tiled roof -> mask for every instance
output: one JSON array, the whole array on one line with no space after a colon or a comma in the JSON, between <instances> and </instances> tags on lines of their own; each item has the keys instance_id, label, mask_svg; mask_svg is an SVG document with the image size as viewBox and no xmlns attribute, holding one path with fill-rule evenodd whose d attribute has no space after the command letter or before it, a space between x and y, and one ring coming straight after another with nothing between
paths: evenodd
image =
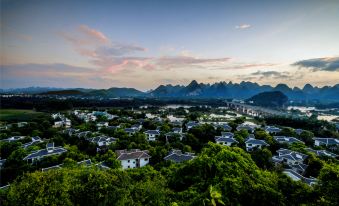
<instances>
[{"instance_id":1,"label":"tiled roof","mask_svg":"<svg viewBox=\"0 0 339 206\"><path fill-rule=\"evenodd\" d=\"M294 137L278 136L274 136L274 139L279 142L282 143L286 143L290 144L299 142L300 143L304 143L303 141L299 140L298 139Z\"/></svg>"},{"instance_id":2,"label":"tiled roof","mask_svg":"<svg viewBox=\"0 0 339 206\"><path fill-rule=\"evenodd\" d=\"M281 158L290 159L296 161L302 161L306 159L309 156L301 153L286 149L280 149L278 150L277 151L277 152Z\"/></svg>"},{"instance_id":3,"label":"tiled roof","mask_svg":"<svg viewBox=\"0 0 339 206\"><path fill-rule=\"evenodd\" d=\"M234 134L230 132L221 132L221 136L224 137L230 137L230 138L234 136Z\"/></svg>"},{"instance_id":4,"label":"tiled roof","mask_svg":"<svg viewBox=\"0 0 339 206\"><path fill-rule=\"evenodd\" d=\"M142 150L144 151L138 150L132 150L128 151L124 150L118 150L116 151L118 158L116 159L121 160L137 159L144 158L150 158L151 156L149 155L147 150Z\"/></svg>"},{"instance_id":5,"label":"tiled roof","mask_svg":"<svg viewBox=\"0 0 339 206\"><path fill-rule=\"evenodd\" d=\"M47 149L43 149L32 153L25 157L23 160L33 159L36 158L40 158L46 156L61 154L62 153L67 152L67 150L61 147L54 147L53 151L49 152L48 153Z\"/></svg>"},{"instance_id":6,"label":"tiled roof","mask_svg":"<svg viewBox=\"0 0 339 206\"><path fill-rule=\"evenodd\" d=\"M306 148L307 151L314 153L319 156L326 156L334 158L338 156L338 155L325 150L314 150L310 148Z\"/></svg>"},{"instance_id":7,"label":"tiled roof","mask_svg":"<svg viewBox=\"0 0 339 206\"><path fill-rule=\"evenodd\" d=\"M324 144L329 145L339 145L339 139L331 138L314 138L314 140L316 140Z\"/></svg>"},{"instance_id":8,"label":"tiled roof","mask_svg":"<svg viewBox=\"0 0 339 206\"><path fill-rule=\"evenodd\" d=\"M250 138L244 143L248 144L261 145L269 146L268 145L270 144L268 144L263 140L256 139Z\"/></svg>"},{"instance_id":9,"label":"tiled roof","mask_svg":"<svg viewBox=\"0 0 339 206\"><path fill-rule=\"evenodd\" d=\"M147 134L160 135L160 132L157 130L148 130L144 132Z\"/></svg>"},{"instance_id":10,"label":"tiled roof","mask_svg":"<svg viewBox=\"0 0 339 206\"><path fill-rule=\"evenodd\" d=\"M163 159L166 160L170 160L175 162L178 163L185 161L191 160L192 159L196 157L197 156L195 156L191 153L183 153L179 150L173 150L171 151L170 151L168 155Z\"/></svg>"},{"instance_id":11,"label":"tiled roof","mask_svg":"<svg viewBox=\"0 0 339 206\"><path fill-rule=\"evenodd\" d=\"M224 137L220 136L216 136L215 139L215 141L220 142L236 143L238 143L238 141L233 138Z\"/></svg>"}]
</instances>

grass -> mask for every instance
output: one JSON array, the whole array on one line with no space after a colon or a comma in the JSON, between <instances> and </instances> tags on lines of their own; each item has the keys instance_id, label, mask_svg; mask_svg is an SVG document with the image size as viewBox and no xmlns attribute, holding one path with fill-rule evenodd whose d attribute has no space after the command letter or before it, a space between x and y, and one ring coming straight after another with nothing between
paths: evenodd
<instances>
[{"instance_id":1,"label":"grass","mask_svg":"<svg viewBox=\"0 0 339 206\"><path fill-rule=\"evenodd\" d=\"M40 112L36 112L32 110L11 109L10 109L0 109L0 121L30 121L33 119L41 117L47 115L44 113Z\"/></svg>"}]
</instances>

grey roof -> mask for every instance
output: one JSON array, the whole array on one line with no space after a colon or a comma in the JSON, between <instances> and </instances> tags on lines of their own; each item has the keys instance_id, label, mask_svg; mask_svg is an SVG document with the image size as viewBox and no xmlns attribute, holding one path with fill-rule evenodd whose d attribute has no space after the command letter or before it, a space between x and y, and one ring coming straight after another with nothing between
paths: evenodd
<instances>
[{"instance_id":1,"label":"grey roof","mask_svg":"<svg viewBox=\"0 0 339 206\"><path fill-rule=\"evenodd\" d=\"M144 132L147 134L160 135L160 132L157 130L148 130Z\"/></svg>"},{"instance_id":2,"label":"grey roof","mask_svg":"<svg viewBox=\"0 0 339 206\"><path fill-rule=\"evenodd\" d=\"M26 136L13 136L11 137L10 137L6 139L1 140L1 141L8 142L16 141L24 139Z\"/></svg>"},{"instance_id":3,"label":"grey roof","mask_svg":"<svg viewBox=\"0 0 339 206\"><path fill-rule=\"evenodd\" d=\"M125 160L134 159L147 158L151 158L151 156L149 155L147 150L144 150L142 151L138 149L133 149L135 150L126 151L128 150L117 150L116 153L118 157L116 158L119 160Z\"/></svg>"},{"instance_id":4,"label":"grey roof","mask_svg":"<svg viewBox=\"0 0 339 206\"><path fill-rule=\"evenodd\" d=\"M34 136L33 138L32 136L32 141L41 141L41 138L38 136Z\"/></svg>"},{"instance_id":5,"label":"grey roof","mask_svg":"<svg viewBox=\"0 0 339 206\"><path fill-rule=\"evenodd\" d=\"M182 130L183 129L179 127L175 127L171 130L174 132L181 132Z\"/></svg>"},{"instance_id":6,"label":"grey roof","mask_svg":"<svg viewBox=\"0 0 339 206\"><path fill-rule=\"evenodd\" d=\"M295 169L299 171L304 172L308 166L308 165L301 163L297 164L293 164L289 165L292 169Z\"/></svg>"},{"instance_id":7,"label":"grey roof","mask_svg":"<svg viewBox=\"0 0 339 206\"><path fill-rule=\"evenodd\" d=\"M304 160L309 156L301 153L286 149L280 149L276 151L278 152L276 153L278 153L280 158L290 159L296 161L302 161Z\"/></svg>"},{"instance_id":8,"label":"grey roof","mask_svg":"<svg viewBox=\"0 0 339 206\"><path fill-rule=\"evenodd\" d=\"M233 138L218 136L216 136L215 139L215 141L220 142L234 143L238 143L238 141Z\"/></svg>"},{"instance_id":9,"label":"grey roof","mask_svg":"<svg viewBox=\"0 0 339 206\"><path fill-rule=\"evenodd\" d=\"M42 168L42 172L45 172L51 170L60 169L62 165L63 164L58 164L60 165L57 165L45 168Z\"/></svg>"},{"instance_id":10,"label":"grey roof","mask_svg":"<svg viewBox=\"0 0 339 206\"><path fill-rule=\"evenodd\" d=\"M252 131L258 126L254 125L251 125L244 124L237 126L236 130L237 128L238 131L243 129Z\"/></svg>"},{"instance_id":11,"label":"grey roof","mask_svg":"<svg viewBox=\"0 0 339 206\"><path fill-rule=\"evenodd\" d=\"M193 153L183 153L179 150L173 150L171 151L170 151L168 155L163 159L166 160L170 160L176 162L174 163L179 163L181 162L190 160L196 157Z\"/></svg>"},{"instance_id":12,"label":"grey roof","mask_svg":"<svg viewBox=\"0 0 339 206\"><path fill-rule=\"evenodd\" d=\"M244 143L248 144L261 145L269 146L269 144L268 144L263 140L256 139L252 138L250 138Z\"/></svg>"},{"instance_id":13,"label":"grey roof","mask_svg":"<svg viewBox=\"0 0 339 206\"><path fill-rule=\"evenodd\" d=\"M23 159L23 160L27 160L36 158L40 158L42 157L54 155L61 154L65 152L67 152L67 150L61 147L54 147L53 151L49 152L45 149L39 150L30 154Z\"/></svg>"},{"instance_id":14,"label":"grey roof","mask_svg":"<svg viewBox=\"0 0 339 206\"><path fill-rule=\"evenodd\" d=\"M225 130L230 131L232 130L232 127L225 123L224 124L218 125L216 126L219 127Z\"/></svg>"},{"instance_id":15,"label":"grey roof","mask_svg":"<svg viewBox=\"0 0 339 206\"><path fill-rule=\"evenodd\" d=\"M338 155L325 150L314 150L310 148L306 148L306 150L315 154L318 156L326 156L334 158L336 158Z\"/></svg>"},{"instance_id":16,"label":"grey roof","mask_svg":"<svg viewBox=\"0 0 339 206\"><path fill-rule=\"evenodd\" d=\"M292 174L292 175L297 177L302 181L309 185L315 184L317 181L317 179L315 178L307 178L303 176L295 171L291 169L285 169L284 171L285 175L287 173L288 175L288 173Z\"/></svg>"},{"instance_id":17,"label":"grey roof","mask_svg":"<svg viewBox=\"0 0 339 206\"><path fill-rule=\"evenodd\" d=\"M116 141L117 139L115 138L102 135L103 136L98 136L94 137L90 140L91 142L99 144L101 142L105 143L112 142Z\"/></svg>"},{"instance_id":18,"label":"grey roof","mask_svg":"<svg viewBox=\"0 0 339 206\"><path fill-rule=\"evenodd\" d=\"M127 133L135 133L137 130L133 128L126 128L123 130Z\"/></svg>"},{"instance_id":19,"label":"grey roof","mask_svg":"<svg viewBox=\"0 0 339 206\"><path fill-rule=\"evenodd\" d=\"M314 140L316 140L324 144L329 145L339 145L339 139L333 138L314 138Z\"/></svg>"},{"instance_id":20,"label":"grey roof","mask_svg":"<svg viewBox=\"0 0 339 206\"><path fill-rule=\"evenodd\" d=\"M299 140L298 139L294 137L278 136L274 136L274 138L277 142L282 143L292 144L293 143L299 143L297 142L301 143L305 143L303 141Z\"/></svg>"},{"instance_id":21,"label":"grey roof","mask_svg":"<svg viewBox=\"0 0 339 206\"><path fill-rule=\"evenodd\" d=\"M270 133L276 133L281 131L281 129L277 127L273 126L268 126L265 128L265 132L266 131Z\"/></svg>"},{"instance_id":22,"label":"grey roof","mask_svg":"<svg viewBox=\"0 0 339 206\"><path fill-rule=\"evenodd\" d=\"M54 142L50 143L47 143L46 146L48 148L54 147Z\"/></svg>"},{"instance_id":23,"label":"grey roof","mask_svg":"<svg viewBox=\"0 0 339 206\"><path fill-rule=\"evenodd\" d=\"M191 121L186 124L187 127L192 127L200 125L199 124L199 123Z\"/></svg>"},{"instance_id":24,"label":"grey roof","mask_svg":"<svg viewBox=\"0 0 339 206\"><path fill-rule=\"evenodd\" d=\"M234 134L231 132L221 132L221 136L224 137L230 137L230 138L234 137Z\"/></svg>"},{"instance_id":25,"label":"grey roof","mask_svg":"<svg viewBox=\"0 0 339 206\"><path fill-rule=\"evenodd\" d=\"M100 169L105 170L109 169L111 168L107 166L109 165L107 165L103 162L101 162L95 165Z\"/></svg>"},{"instance_id":26,"label":"grey roof","mask_svg":"<svg viewBox=\"0 0 339 206\"><path fill-rule=\"evenodd\" d=\"M85 137L93 133L90 131L82 131L84 132L80 132L76 134L78 137Z\"/></svg>"},{"instance_id":27,"label":"grey roof","mask_svg":"<svg viewBox=\"0 0 339 206\"><path fill-rule=\"evenodd\" d=\"M90 166L92 164L91 159L86 159L88 160L84 160L76 163L79 165Z\"/></svg>"},{"instance_id":28,"label":"grey roof","mask_svg":"<svg viewBox=\"0 0 339 206\"><path fill-rule=\"evenodd\" d=\"M302 129L296 129L294 130L296 134L300 135L304 130Z\"/></svg>"}]
</instances>

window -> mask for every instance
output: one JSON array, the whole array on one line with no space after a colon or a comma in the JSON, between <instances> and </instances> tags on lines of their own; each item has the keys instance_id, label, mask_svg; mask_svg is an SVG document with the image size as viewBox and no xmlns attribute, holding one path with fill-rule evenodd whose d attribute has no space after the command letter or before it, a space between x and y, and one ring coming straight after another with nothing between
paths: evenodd
<instances>
[{"instance_id":1,"label":"window","mask_svg":"<svg viewBox=\"0 0 339 206\"><path fill-rule=\"evenodd\" d=\"M130 160L128 160L128 163L130 163Z\"/></svg>"},{"instance_id":2,"label":"window","mask_svg":"<svg viewBox=\"0 0 339 206\"><path fill-rule=\"evenodd\" d=\"M248 144L248 146L252 146L252 144Z\"/></svg>"},{"instance_id":3,"label":"window","mask_svg":"<svg viewBox=\"0 0 339 206\"><path fill-rule=\"evenodd\" d=\"M130 168L130 166L127 167Z\"/></svg>"},{"instance_id":4,"label":"window","mask_svg":"<svg viewBox=\"0 0 339 206\"><path fill-rule=\"evenodd\" d=\"M143 159L146 161L148 161L148 158Z\"/></svg>"}]
</instances>

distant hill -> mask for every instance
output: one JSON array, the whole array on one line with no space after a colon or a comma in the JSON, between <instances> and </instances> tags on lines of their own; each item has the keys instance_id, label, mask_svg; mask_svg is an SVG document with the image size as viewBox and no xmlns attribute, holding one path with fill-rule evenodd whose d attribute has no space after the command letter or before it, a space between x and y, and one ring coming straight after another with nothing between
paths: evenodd
<instances>
[{"instance_id":1,"label":"distant hill","mask_svg":"<svg viewBox=\"0 0 339 206\"><path fill-rule=\"evenodd\" d=\"M106 89L96 90L92 91L86 94L88 96L94 96L111 97L136 97L145 96L145 93L142 92L133 88L110 88L105 90Z\"/></svg>"},{"instance_id":2,"label":"distant hill","mask_svg":"<svg viewBox=\"0 0 339 206\"><path fill-rule=\"evenodd\" d=\"M115 87L107 89L84 89L80 88L70 89L60 89L33 87L24 89L0 90L3 93L20 93L37 94L51 91L70 90L76 90L84 93L80 94L84 96L105 97L139 97L162 98L178 98L182 99L203 98L236 99L247 99L260 93L277 91L281 92L288 97L289 100L298 101L306 101L339 102L339 84L333 86L315 87L307 83L302 89L297 87L291 88L284 84L278 84L277 86L273 87L269 85L260 85L256 83L244 81L240 83L224 82L219 82L212 84L199 83L194 80L186 86L180 85L161 85L149 92L143 92L133 88L117 88ZM60 95L64 95L61 92Z\"/></svg>"},{"instance_id":3,"label":"distant hill","mask_svg":"<svg viewBox=\"0 0 339 206\"><path fill-rule=\"evenodd\" d=\"M282 107L288 102L288 98L285 94L280 91L272 91L270 92L264 92L257 94L246 100L246 102L250 103L257 106L270 107Z\"/></svg>"},{"instance_id":4,"label":"distant hill","mask_svg":"<svg viewBox=\"0 0 339 206\"><path fill-rule=\"evenodd\" d=\"M39 94L41 95L83 95L84 93L84 92L77 90L59 90L57 91L50 91L42 93Z\"/></svg>"}]
</instances>

